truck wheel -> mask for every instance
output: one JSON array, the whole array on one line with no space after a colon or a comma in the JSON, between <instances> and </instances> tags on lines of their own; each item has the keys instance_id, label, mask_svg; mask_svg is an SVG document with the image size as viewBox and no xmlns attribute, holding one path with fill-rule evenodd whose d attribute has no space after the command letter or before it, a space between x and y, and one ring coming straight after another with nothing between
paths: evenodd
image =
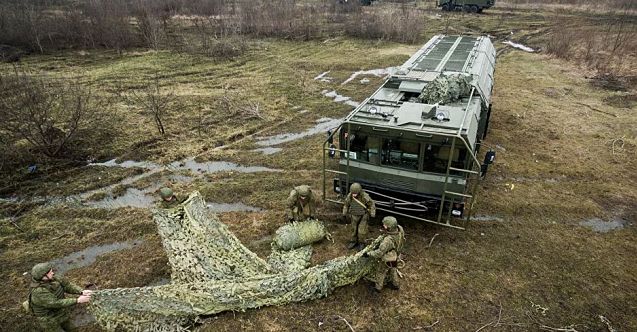
<instances>
[{"instance_id":1,"label":"truck wheel","mask_svg":"<svg viewBox=\"0 0 637 332\"><path fill-rule=\"evenodd\" d=\"M442 6L442 10L445 11L449 11L450 9L449 5L447 4L443 4Z\"/></svg>"},{"instance_id":2,"label":"truck wheel","mask_svg":"<svg viewBox=\"0 0 637 332\"><path fill-rule=\"evenodd\" d=\"M479 7L475 5L473 5L470 7L470 11L473 13L477 13L479 9Z\"/></svg>"},{"instance_id":3,"label":"truck wheel","mask_svg":"<svg viewBox=\"0 0 637 332\"><path fill-rule=\"evenodd\" d=\"M471 8L471 6L469 5L465 5L462 7L463 11L464 11L468 13L470 12Z\"/></svg>"}]
</instances>

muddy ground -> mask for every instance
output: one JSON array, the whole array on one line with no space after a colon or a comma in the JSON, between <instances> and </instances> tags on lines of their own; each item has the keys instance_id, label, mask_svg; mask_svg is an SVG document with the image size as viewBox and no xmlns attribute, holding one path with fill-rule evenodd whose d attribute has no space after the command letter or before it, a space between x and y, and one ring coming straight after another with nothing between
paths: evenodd
<instances>
[{"instance_id":1,"label":"muddy ground","mask_svg":"<svg viewBox=\"0 0 637 332\"><path fill-rule=\"evenodd\" d=\"M555 18L573 20L591 29L604 17L590 12L495 8L480 15L430 13L425 41L437 33L490 33L498 50L490 131L485 144L497 152L497 160L480 188L475 220L464 232L401 219L407 235L405 276L400 291L372 292L365 281L336 290L330 297L314 301L206 317L195 329L205 331L267 330L322 331L518 331L541 330L566 331L637 331L637 231L637 165L635 87L629 84L618 92L593 79L590 71L575 62L553 58L541 51ZM268 237L283 221L283 202L293 185L308 184L320 191L324 129L352 110L351 102L360 102L382 83L384 69L403 63L419 46L338 38L307 42L272 40L254 41L249 52L237 59L220 61L166 51L130 51L121 56L107 51L67 52L24 57L23 64L53 76L83 75L104 93L121 85L133 88L161 73L161 83L177 95L181 104L166 116L167 137L158 138L151 121L141 112L122 103L113 115L121 119L120 131L96 153L94 163L81 166L49 166L32 175L11 175L3 180L1 208L6 217L0 224L0 275L4 283L0 304L0 326L6 331L33 330L36 325L19 307L28 294L25 272L38 262L55 261L72 281L100 289L150 285L166 282L171 273L150 213L160 186L171 185L179 194L199 190L221 218L248 247L264 257L269 253ZM321 205L320 212L335 240L315 245L314 263L345 254L346 226L339 222L337 206ZM80 307L74 315L80 331L100 330ZM502 43L509 40L536 49L530 53ZM232 99L223 112L219 112L224 95ZM373 235L378 234L379 217L372 222ZM258 113L244 111L258 106ZM266 137L282 139L268 143Z\"/></svg>"}]
</instances>

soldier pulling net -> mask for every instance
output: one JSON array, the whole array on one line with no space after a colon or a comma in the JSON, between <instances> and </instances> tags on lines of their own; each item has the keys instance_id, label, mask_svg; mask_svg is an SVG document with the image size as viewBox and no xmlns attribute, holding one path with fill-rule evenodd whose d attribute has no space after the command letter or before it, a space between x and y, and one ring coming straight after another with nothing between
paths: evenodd
<instances>
[{"instance_id":1,"label":"soldier pulling net","mask_svg":"<svg viewBox=\"0 0 637 332\"><path fill-rule=\"evenodd\" d=\"M278 241L267 261L260 258L244 246L215 215L208 214L203 199L197 192L181 205L175 209L155 211L154 218L172 269L171 283L163 286L102 290L94 291L89 309L101 326L108 330L122 329L136 331L179 331L202 315L208 315L230 310L239 311L269 305L278 305L315 299L327 296L336 288L350 284L371 273L374 268L374 262L362 256L379 245L380 238L353 256L340 257L309 268L311 253L311 243L325 237L325 228L317 221L288 225L277 233Z\"/></svg>"}]
</instances>

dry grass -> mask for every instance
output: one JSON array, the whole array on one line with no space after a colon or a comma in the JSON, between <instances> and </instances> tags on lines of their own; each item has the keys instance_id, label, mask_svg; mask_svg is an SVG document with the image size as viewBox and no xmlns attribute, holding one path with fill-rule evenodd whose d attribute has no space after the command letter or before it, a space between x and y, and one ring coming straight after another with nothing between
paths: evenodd
<instances>
[{"instance_id":1,"label":"dry grass","mask_svg":"<svg viewBox=\"0 0 637 332\"><path fill-rule=\"evenodd\" d=\"M501 221L474 222L466 232L442 229L402 219L407 235L405 278L401 291L370 292L365 282L340 289L324 300L217 315L203 321L200 331L268 330L349 330L344 319L357 331L437 330L461 331L482 329L524 331L572 326L579 331L602 331L608 328L598 317L605 316L618 330L637 330L634 305L637 239L635 227L637 204L637 119L634 105L610 102L634 94L634 90L618 93L594 86L578 64L540 54L530 54L497 45L500 49L496 75L491 130L486 143L498 152L496 163L482 186L476 213L498 217ZM281 173L212 173L176 187L180 192L199 190L211 202L239 202L263 208L263 212L234 212L220 215L223 222L262 257L268 254L267 238L282 222L284 199L293 185L308 183L320 189L320 145L324 135L316 135L283 145L284 151L269 156L249 151L256 146L248 133L262 131L264 135L301 131L312 126L317 118L344 116L349 108L321 96L322 89L331 89L360 101L374 90L381 79L370 77L372 83L339 85L356 70L389 67L403 62L414 51L412 46L341 39L308 42L261 40L247 53L233 60L211 61L203 56L163 52L131 52L119 57L105 51L83 55L71 52L24 58L26 64L60 77L81 71L106 93L120 84L137 89L161 71L163 82L194 112L176 111L167 117L167 139L139 133L151 133L153 124L122 106L116 110L126 117L121 129L128 135L104 148L104 155L164 163L196 155L202 160L223 160L282 169ZM0 275L7 285L0 299L0 325L11 330L32 330L34 326L18 307L26 293L26 284L21 274L37 262L57 258L92 245L143 238L145 242L137 248L104 255L93 265L68 272L71 278L81 283L95 282L101 288L140 286L168 276L166 258L147 209L89 210L68 206L46 207L34 206L17 221L24 233L3 220L0 224ZM457 32L491 32L500 41L510 37L534 47L541 45L549 20L537 14L494 9L481 16L454 15L436 20L425 34L432 35L447 26ZM27 182L20 193L74 193L115 182L131 173L113 168L70 168L46 180ZM336 221L337 208L327 205L320 208L336 241L316 245L314 263L345 254L346 227ZM263 119L224 120L223 96L228 94L247 104L260 103ZM593 218L624 220L624 228L601 234L578 225L580 221ZM210 123L204 134L196 133L197 110L204 110ZM142 189L160 178L159 174L132 185ZM329 69L333 83L311 80ZM225 149L214 149L215 145L234 143ZM95 326L85 326L82 331L98 330ZM377 219L370 228L377 234ZM3 206L3 213L15 207Z\"/></svg>"}]
</instances>

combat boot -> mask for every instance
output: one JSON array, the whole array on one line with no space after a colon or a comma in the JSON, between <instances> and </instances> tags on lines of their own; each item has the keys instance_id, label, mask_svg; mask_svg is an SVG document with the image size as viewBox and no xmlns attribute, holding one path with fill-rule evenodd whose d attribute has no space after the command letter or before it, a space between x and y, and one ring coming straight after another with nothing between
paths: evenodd
<instances>
[{"instance_id":1,"label":"combat boot","mask_svg":"<svg viewBox=\"0 0 637 332\"><path fill-rule=\"evenodd\" d=\"M349 242L347 246L348 249L350 250L355 248L356 246L357 248L358 243L356 242Z\"/></svg>"}]
</instances>

